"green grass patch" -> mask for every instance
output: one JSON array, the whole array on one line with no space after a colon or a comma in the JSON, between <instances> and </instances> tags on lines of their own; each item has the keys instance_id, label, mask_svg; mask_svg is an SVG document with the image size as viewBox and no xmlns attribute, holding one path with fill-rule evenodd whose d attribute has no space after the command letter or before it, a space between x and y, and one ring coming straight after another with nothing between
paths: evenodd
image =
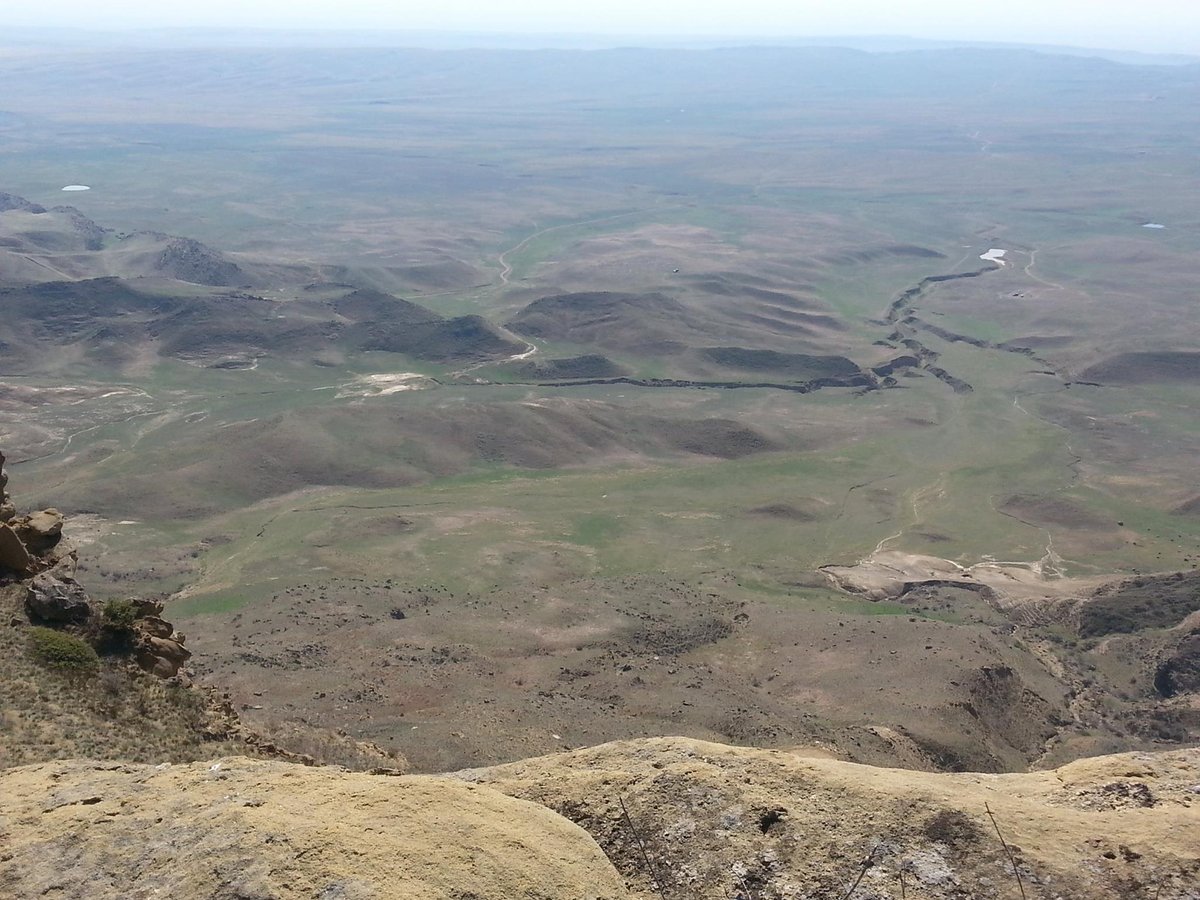
<instances>
[{"instance_id":1,"label":"green grass patch","mask_svg":"<svg viewBox=\"0 0 1200 900\"><path fill-rule=\"evenodd\" d=\"M85 640L69 633L45 627L36 626L29 629L29 651L36 661L48 668L67 674L78 676L89 676L98 672L100 661L95 649Z\"/></svg>"}]
</instances>

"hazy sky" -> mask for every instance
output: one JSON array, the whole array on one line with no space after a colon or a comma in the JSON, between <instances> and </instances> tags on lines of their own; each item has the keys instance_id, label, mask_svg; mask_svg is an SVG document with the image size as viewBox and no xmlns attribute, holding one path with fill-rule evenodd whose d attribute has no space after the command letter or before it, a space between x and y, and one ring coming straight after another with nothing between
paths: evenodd
<instances>
[{"instance_id":1,"label":"hazy sky","mask_svg":"<svg viewBox=\"0 0 1200 900\"><path fill-rule=\"evenodd\" d=\"M748 36L903 35L923 38L1012 41L1200 54L1200 0L906 0L596 0L587 4L562 0L302 0L65 0L0 0L0 16L12 26L73 25L88 28L179 26L243 26L293 28L375 28L489 31Z\"/></svg>"}]
</instances>

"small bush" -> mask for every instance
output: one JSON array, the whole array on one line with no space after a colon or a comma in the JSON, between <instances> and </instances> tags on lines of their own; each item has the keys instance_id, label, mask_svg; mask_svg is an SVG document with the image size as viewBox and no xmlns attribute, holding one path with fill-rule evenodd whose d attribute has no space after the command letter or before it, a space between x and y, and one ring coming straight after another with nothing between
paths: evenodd
<instances>
[{"instance_id":1,"label":"small bush","mask_svg":"<svg viewBox=\"0 0 1200 900\"><path fill-rule=\"evenodd\" d=\"M31 652L35 659L47 667L71 674L84 675L94 674L99 669L99 658L94 648L84 640L65 632L43 627L31 627L29 631L30 646Z\"/></svg>"},{"instance_id":2,"label":"small bush","mask_svg":"<svg viewBox=\"0 0 1200 900\"><path fill-rule=\"evenodd\" d=\"M101 655L127 655L132 651L135 639L135 623L138 618L138 609L135 603L129 600L112 599L105 603L100 620L100 627L90 637L92 643Z\"/></svg>"},{"instance_id":3,"label":"small bush","mask_svg":"<svg viewBox=\"0 0 1200 900\"><path fill-rule=\"evenodd\" d=\"M137 618L137 609L133 602L129 600L109 599L103 607L103 616L105 624L112 629L124 631L131 629Z\"/></svg>"}]
</instances>

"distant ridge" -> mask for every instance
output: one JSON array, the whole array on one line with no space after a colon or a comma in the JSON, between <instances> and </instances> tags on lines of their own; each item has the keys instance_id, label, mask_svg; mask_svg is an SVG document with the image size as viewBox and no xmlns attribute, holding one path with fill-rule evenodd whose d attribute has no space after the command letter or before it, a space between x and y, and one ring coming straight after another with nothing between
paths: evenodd
<instances>
[{"instance_id":1,"label":"distant ridge","mask_svg":"<svg viewBox=\"0 0 1200 900\"><path fill-rule=\"evenodd\" d=\"M6 29L3 43L20 46L115 47L163 48L274 47L416 48L442 50L465 49L565 49L588 50L620 48L701 50L733 47L840 48L873 53L887 53L957 49L1027 51L1044 54L1096 57L1130 65L1186 65L1200 63L1200 55L1058 44L921 38L902 35L808 35L746 34L727 36L679 33L673 34L558 32L537 33L419 29L358 29L354 28L284 29L212 27L180 28L108 29L52 27L17 27Z\"/></svg>"}]
</instances>

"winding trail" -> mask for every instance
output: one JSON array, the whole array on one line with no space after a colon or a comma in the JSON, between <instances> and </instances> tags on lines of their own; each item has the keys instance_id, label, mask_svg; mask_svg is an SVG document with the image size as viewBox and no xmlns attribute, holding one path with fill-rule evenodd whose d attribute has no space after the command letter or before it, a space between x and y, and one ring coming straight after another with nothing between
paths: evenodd
<instances>
[{"instance_id":1,"label":"winding trail","mask_svg":"<svg viewBox=\"0 0 1200 900\"><path fill-rule=\"evenodd\" d=\"M1033 273L1032 270L1036 263L1036 258L1041 249L1035 249L1029 252L1030 261L1024 268L1024 273L1033 280L1045 286L1058 290L1066 290L1067 288L1061 284L1045 279Z\"/></svg>"},{"instance_id":2,"label":"winding trail","mask_svg":"<svg viewBox=\"0 0 1200 900\"><path fill-rule=\"evenodd\" d=\"M446 378L451 379L457 379L473 371L486 366L500 365L511 362L521 361L529 358L537 353L539 348L534 344L526 340L526 350L508 357L497 360L484 360L450 373Z\"/></svg>"}]
</instances>

